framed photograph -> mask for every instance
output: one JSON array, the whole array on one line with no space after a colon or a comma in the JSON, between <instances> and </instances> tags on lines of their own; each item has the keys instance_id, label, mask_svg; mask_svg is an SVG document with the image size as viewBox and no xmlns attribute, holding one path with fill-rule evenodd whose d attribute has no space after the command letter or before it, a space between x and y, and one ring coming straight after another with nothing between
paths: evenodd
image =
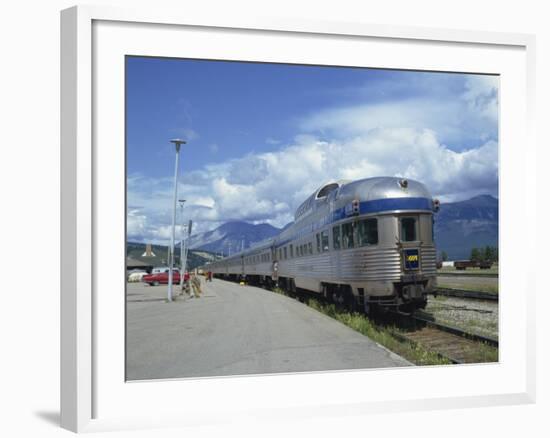
<instances>
[{"instance_id":1,"label":"framed photograph","mask_svg":"<svg viewBox=\"0 0 550 438\"><path fill-rule=\"evenodd\" d=\"M61 323L62 369L61 425L75 432L219 423L257 418L272 419L529 403L535 398L533 286L524 248L534 248L536 195L532 130L534 42L533 36L289 19L228 19L173 13L75 6L62 12L62 319Z\"/></svg>"}]
</instances>

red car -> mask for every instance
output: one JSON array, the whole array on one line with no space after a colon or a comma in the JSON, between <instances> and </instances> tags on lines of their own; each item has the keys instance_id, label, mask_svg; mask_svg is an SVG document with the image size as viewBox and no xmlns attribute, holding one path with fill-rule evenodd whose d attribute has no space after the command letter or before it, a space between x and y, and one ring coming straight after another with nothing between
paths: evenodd
<instances>
[{"instance_id":1,"label":"red car","mask_svg":"<svg viewBox=\"0 0 550 438\"><path fill-rule=\"evenodd\" d=\"M154 286L161 284L168 284L169 273L167 271L159 273L150 274L143 276L142 281L149 284L149 285ZM179 284L180 280L180 275L178 270L174 270L173 275L173 284ZM184 275L184 281L187 281L189 278L189 274L187 271Z\"/></svg>"}]
</instances>

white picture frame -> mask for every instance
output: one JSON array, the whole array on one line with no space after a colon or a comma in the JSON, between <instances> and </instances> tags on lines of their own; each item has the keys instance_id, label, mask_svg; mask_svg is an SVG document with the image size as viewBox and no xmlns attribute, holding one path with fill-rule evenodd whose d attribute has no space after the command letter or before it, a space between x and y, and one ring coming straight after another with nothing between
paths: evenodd
<instances>
[{"instance_id":1,"label":"white picture frame","mask_svg":"<svg viewBox=\"0 0 550 438\"><path fill-rule=\"evenodd\" d=\"M80 5L61 12L61 98L62 110L61 151L61 426L76 432L200 424L250 418L301 417L448 408L527 403L535 401L534 280L526 261L513 250L526 242L532 249L535 244L535 148L533 133L535 40L531 35L383 26L361 23L318 22L301 19L254 18L243 16L239 19L196 15L192 11L134 10ZM435 367L417 368L413 371L387 370L244 377L133 383L120 382L120 368L106 360L109 354L118 355L124 326L119 297L111 304L101 297L105 277L118 274L102 269L106 261L113 262L104 251L111 244L113 258L124 252L119 241L108 238L120 231L120 221L114 220L113 230L105 228L101 203L106 201L106 175L125 171L116 157L107 164L96 149L106 136L113 135L116 154L120 159L120 134L124 129L120 113L110 113L106 125L101 90L106 90L117 101L109 107L120 112L120 71L102 60L119 60L121 53L136 54L156 53L160 56L178 56L178 48L161 39L180 31L197 33L199 43L188 49L195 56L212 57L217 50L231 50L230 58L240 58L234 46L225 48L214 40L220 32L231 32L244 43L250 42L248 59L273 60L276 54L268 54L258 45L262 38L307 40L313 50L306 56L315 56L315 41L334 41L334 46L323 47L335 65L342 62L336 47L345 44L383 44L388 50L388 57L371 66L414 69L423 61L424 69L437 70L438 63L446 62L446 70L502 74L501 143L501 210L509 214L501 218L501 309L501 361L490 368L486 365L458 367L451 376L447 370ZM380 373L376 380L392 379L406 382L413 372L415 379L429 379L437 382L423 394L413 385L408 391L382 393L384 386L375 389L371 373ZM171 403L176 387L211 401L191 413ZM511 331L512 302L506 298L508 286L522 292L516 307L515 332ZM436 383L450 378L476 381L479 389L460 384L454 388L442 388ZM440 59L414 59L405 52L404 46L429 54L432 49L442 54ZM167 401L144 415L139 406L139 397ZM374 391L358 394L346 390L353 383L361 382ZM239 408L223 409L234 394L239 394ZM290 403L284 392L290 388L300 388L301 392ZM522 141L521 152L503 149L512 141ZM505 231L523 226L522 240ZM133 46L129 53L125 35L131 33ZM530 205L530 208L513 208L511 199L519 199L517 206ZM300 59L299 48L287 60ZM121 201L115 189L110 202ZM105 399L107 391L116 386L109 395L110 405ZM505 267L514 265L514 272L506 272ZM104 335L107 331L114 333L111 340ZM479 68L472 68L477 57ZM102 86L103 80L114 83ZM147 38L139 38L146 30ZM211 402L213 395L219 403Z\"/></svg>"}]
</instances>

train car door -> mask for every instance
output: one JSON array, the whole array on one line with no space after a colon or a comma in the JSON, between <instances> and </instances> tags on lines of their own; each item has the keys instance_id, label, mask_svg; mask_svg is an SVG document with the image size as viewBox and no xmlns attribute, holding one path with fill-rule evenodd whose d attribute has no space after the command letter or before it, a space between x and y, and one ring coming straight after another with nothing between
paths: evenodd
<instances>
[{"instance_id":1,"label":"train car door","mask_svg":"<svg viewBox=\"0 0 550 438\"><path fill-rule=\"evenodd\" d=\"M245 260L244 255L241 255L241 278L244 278L245 274Z\"/></svg>"},{"instance_id":2,"label":"train car door","mask_svg":"<svg viewBox=\"0 0 550 438\"><path fill-rule=\"evenodd\" d=\"M278 263L277 252L275 247L273 246L271 249L272 270L272 276L271 274L272 281L277 282L278 280L278 268L279 270Z\"/></svg>"},{"instance_id":3,"label":"train car door","mask_svg":"<svg viewBox=\"0 0 550 438\"><path fill-rule=\"evenodd\" d=\"M402 249L403 265L403 269L407 272L411 272L419 271L420 265L420 243L421 245L420 233L419 216L414 214L409 215L404 215L399 217L399 238Z\"/></svg>"}]
</instances>

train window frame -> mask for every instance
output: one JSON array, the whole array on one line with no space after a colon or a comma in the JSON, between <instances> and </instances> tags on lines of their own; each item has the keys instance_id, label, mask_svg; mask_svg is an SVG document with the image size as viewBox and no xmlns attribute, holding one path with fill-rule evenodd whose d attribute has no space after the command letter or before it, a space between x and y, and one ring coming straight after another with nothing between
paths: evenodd
<instances>
[{"instance_id":1,"label":"train window frame","mask_svg":"<svg viewBox=\"0 0 550 438\"><path fill-rule=\"evenodd\" d=\"M374 217L370 217L358 220L357 220L352 228L354 232L354 242L356 247L360 247L373 246L379 244L378 220L378 218ZM361 225L368 223L374 223L376 231L376 240L373 242L370 241L369 236L369 232L366 230L365 234L367 238L367 243L361 243L363 242L360 237L360 233Z\"/></svg>"},{"instance_id":2,"label":"train window frame","mask_svg":"<svg viewBox=\"0 0 550 438\"><path fill-rule=\"evenodd\" d=\"M294 249L293 244L291 244L289 245L290 251L290 258L294 258Z\"/></svg>"},{"instance_id":3,"label":"train window frame","mask_svg":"<svg viewBox=\"0 0 550 438\"><path fill-rule=\"evenodd\" d=\"M308 251L311 256L313 253L313 247L312 242L308 242Z\"/></svg>"},{"instance_id":4,"label":"train window frame","mask_svg":"<svg viewBox=\"0 0 550 438\"><path fill-rule=\"evenodd\" d=\"M355 247L354 236L354 231L353 222L346 222L342 224L341 225L341 231L342 249L352 249ZM349 236L343 231L348 228L349 226L350 230ZM344 237L346 237L351 244L344 244Z\"/></svg>"},{"instance_id":5,"label":"train window frame","mask_svg":"<svg viewBox=\"0 0 550 438\"><path fill-rule=\"evenodd\" d=\"M285 261L287 258L287 248L286 245L283 249L283 253Z\"/></svg>"},{"instance_id":6,"label":"train window frame","mask_svg":"<svg viewBox=\"0 0 550 438\"><path fill-rule=\"evenodd\" d=\"M333 243L333 249L338 250L342 249L341 248L341 230L340 225L338 225L332 227Z\"/></svg>"},{"instance_id":7,"label":"train window frame","mask_svg":"<svg viewBox=\"0 0 550 438\"><path fill-rule=\"evenodd\" d=\"M399 238L400 242L408 243L413 242L418 242L419 240L419 216L417 215L405 215L399 217ZM414 220L414 239L406 239L408 240L403 239L403 220L410 220L410 219Z\"/></svg>"},{"instance_id":8,"label":"train window frame","mask_svg":"<svg viewBox=\"0 0 550 438\"><path fill-rule=\"evenodd\" d=\"M321 231L320 235L321 237L321 242L322 252L326 252L329 251L330 247L329 230L328 232L328 229L326 230Z\"/></svg>"},{"instance_id":9,"label":"train window frame","mask_svg":"<svg viewBox=\"0 0 550 438\"><path fill-rule=\"evenodd\" d=\"M320 233L316 233L317 252L317 253L321 253L321 246Z\"/></svg>"}]
</instances>

